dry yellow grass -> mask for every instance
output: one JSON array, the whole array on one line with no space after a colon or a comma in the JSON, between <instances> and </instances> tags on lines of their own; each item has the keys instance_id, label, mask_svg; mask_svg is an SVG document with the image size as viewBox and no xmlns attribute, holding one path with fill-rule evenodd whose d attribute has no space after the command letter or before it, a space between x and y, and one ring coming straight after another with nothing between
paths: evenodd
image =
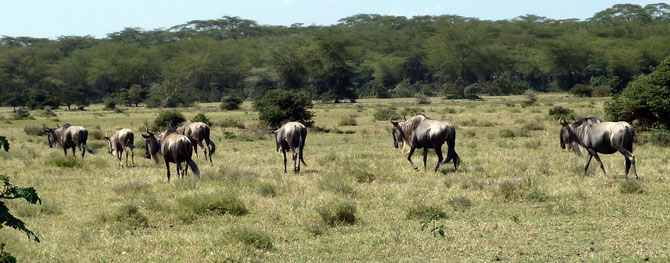
<instances>
[{"instance_id":1,"label":"dry yellow grass","mask_svg":"<svg viewBox=\"0 0 670 263\"><path fill-rule=\"evenodd\" d=\"M144 148L135 148L136 168L118 170L115 158L100 147L95 155L87 155L81 167L60 167L50 160L62 157L62 150L48 148L46 137L27 136L23 127L67 122L110 133L117 127L131 127L139 141L139 128L156 117L157 109L127 108L125 114L104 112L98 104L83 112L56 111L58 123L52 117L18 121L1 120L0 135L7 136L11 144L11 152L0 152L1 173L10 176L15 185L36 187L43 200L42 206L31 206L20 201L8 201L11 211L42 239L41 243L30 242L21 232L6 228L0 229L0 242L8 243L6 249L23 262L71 262L116 261L122 262L319 261L639 261L647 259L658 262L670 260L670 190L670 150L650 144L634 145L643 194L623 194L620 190L625 162L621 155L601 155L611 178L605 179L594 163L587 177L581 175L585 158L560 150L558 144L559 124L546 118L549 108L559 105L574 109L579 116L602 116L603 98L576 98L563 94L542 94L538 106L520 107L521 96L487 97L482 101L446 101L435 97L431 105L415 105L415 99L364 99L355 104L315 104L315 125L355 132L351 134L308 133L305 154L307 165L300 174L283 173L282 158L270 137L256 136L246 129L213 127L212 136L218 147L211 166L201 157L195 160L202 172L200 181L191 177L168 184L163 165L144 159ZM389 122L372 120L375 109L386 105L421 108L428 117L449 121L457 127L456 150L463 160L461 171L455 172L451 163L437 173L412 170L403 153L393 148ZM199 108L179 109L189 118L204 111L214 123L226 119L239 120L248 126L257 120L247 101L241 111L219 112L216 104L200 104ZM345 201L356 206L356 223L332 227L322 222L317 209L325 205ZM446 237L434 236L428 231L421 231L421 219L408 216L408 211L421 205L435 207L447 215L435 222L446 231ZM184 200L200 200L224 207L228 201L215 200L219 195L237 197L249 211L245 215L235 215L213 211L196 213L193 206ZM500 130L520 131L528 122L539 122L542 126L519 137L502 138ZM352 116L357 126L340 126L341 120ZM437 161L432 151L428 159L429 170ZM0 114L8 119L11 108L0 108ZM224 132L233 132L238 138L224 139ZM415 154L414 161L421 167L421 151ZM90 139L89 144L100 146L102 141ZM137 207L137 214L130 213L128 207ZM468 201L470 206L457 205Z\"/></svg>"}]
</instances>

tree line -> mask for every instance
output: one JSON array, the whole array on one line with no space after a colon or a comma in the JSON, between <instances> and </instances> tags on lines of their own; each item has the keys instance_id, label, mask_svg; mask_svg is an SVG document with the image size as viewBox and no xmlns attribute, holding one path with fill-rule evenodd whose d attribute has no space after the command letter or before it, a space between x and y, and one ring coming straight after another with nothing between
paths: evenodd
<instances>
[{"instance_id":1,"label":"tree line","mask_svg":"<svg viewBox=\"0 0 670 263\"><path fill-rule=\"evenodd\" d=\"M338 102L364 97L407 97L419 94L432 96L439 95L460 98L482 93L494 95L519 94L528 89L543 91L571 90L576 87L601 94L617 94L639 74L647 74L670 54L670 4L659 3L642 6L630 4L614 5L585 20L558 20L532 15L526 15L507 20L490 21L452 15L403 17L362 14L344 18L332 26L268 26L237 17L192 21L165 29L145 30L138 28L126 28L100 39L89 36L63 36L56 39L5 36L0 39L0 104L6 106L38 108L66 106L82 109L92 103L108 101L129 106L145 103L151 107L171 107L193 103L218 101L227 96L256 99L277 88L305 92L315 99Z\"/></svg>"}]
</instances>

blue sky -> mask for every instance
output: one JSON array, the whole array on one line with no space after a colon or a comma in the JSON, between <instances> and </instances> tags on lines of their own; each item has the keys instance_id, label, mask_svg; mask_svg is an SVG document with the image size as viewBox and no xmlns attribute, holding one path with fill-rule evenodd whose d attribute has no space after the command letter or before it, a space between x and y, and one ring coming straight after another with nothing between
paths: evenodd
<instances>
[{"instance_id":1,"label":"blue sky","mask_svg":"<svg viewBox=\"0 0 670 263\"><path fill-rule=\"evenodd\" d=\"M642 5L661 2L663 0L649 1L570 0L553 1L537 0L421 0L407 1L385 0L262 0L227 1L203 0L181 1L159 0L0 0L0 35L43 37L54 38L65 35L91 35L97 37L104 37L109 33L120 31L126 27L138 27L146 30L169 27L192 20L216 19L225 16L238 16L242 18L254 20L261 24L272 25L289 25L296 23L323 25L335 24L341 18L361 13L404 16L450 14L489 20L510 19L520 15L533 14L556 19L576 18L583 19L590 17L596 12L620 3L630 3Z\"/></svg>"}]
</instances>

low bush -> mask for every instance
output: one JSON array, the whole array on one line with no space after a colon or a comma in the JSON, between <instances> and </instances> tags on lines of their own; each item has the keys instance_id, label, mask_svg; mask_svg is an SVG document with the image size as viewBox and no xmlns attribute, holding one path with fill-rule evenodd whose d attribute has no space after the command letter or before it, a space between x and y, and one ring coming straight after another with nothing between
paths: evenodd
<instances>
[{"instance_id":1,"label":"low bush","mask_svg":"<svg viewBox=\"0 0 670 263\"><path fill-rule=\"evenodd\" d=\"M319 189L329 191L334 193L338 193L343 194L347 196L355 196L356 192L352 185L344 180L340 176L333 174L326 174L319 179L317 183Z\"/></svg>"},{"instance_id":2,"label":"low bush","mask_svg":"<svg viewBox=\"0 0 670 263\"><path fill-rule=\"evenodd\" d=\"M416 98L416 104L423 105L427 105L432 103L432 101L427 96L423 94L418 94Z\"/></svg>"},{"instance_id":3,"label":"low bush","mask_svg":"<svg viewBox=\"0 0 670 263\"><path fill-rule=\"evenodd\" d=\"M34 119L34 117L32 117L29 111L24 108L17 108L16 111L11 114L11 118L15 120L19 120Z\"/></svg>"},{"instance_id":4,"label":"low bush","mask_svg":"<svg viewBox=\"0 0 670 263\"><path fill-rule=\"evenodd\" d=\"M272 250L273 246L272 239L269 234L262 231L247 228L239 227L235 227L228 231L228 235L233 238L247 245L255 247L256 249L267 250Z\"/></svg>"},{"instance_id":5,"label":"low bush","mask_svg":"<svg viewBox=\"0 0 670 263\"><path fill-rule=\"evenodd\" d=\"M552 108L551 108L548 113L550 119L554 120L558 120L561 118L565 120L568 120L574 118L574 110L569 109L561 106L556 106Z\"/></svg>"},{"instance_id":6,"label":"low bush","mask_svg":"<svg viewBox=\"0 0 670 263\"><path fill-rule=\"evenodd\" d=\"M221 101L220 108L223 110L238 110L243 101L242 99L236 96L232 95L227 95L229 96L224 96Z\"/></svg>"},{"instance_id":7,"label":"low bush","mask_svg":"<svg viewBox=\"0 0 670 263\"><path fill-rule=\"evenodd\" d=\"M331 226L336 226L344 224L352 225L356 223L357 220L356 215L357 210L355 205L350 202L332 202L332 203L321 206L316 209L321 218L323 222Z\"/></svg>"},{"instance_id":8,"label":"low bush","mask_svg":"<svg viewBox=\"0 0 670 263\"><path fill-rule=\"evenodd\" d=\"M91 137L97 140L101 140L103 139L105 135L101 130L97 129L93 130L92 129L89 133L90 137Z\"/></svg>"},{"instance_id":9,"label":"low bush","mask_svg":"<svg viewBox=\"0 0 670 263\"><path fill-rule=\"evenodd\" d=\"M35 126L26 126L24 127L24 131L27 135L34 136L39 136L46 135L47 133L44 128L45 127Z\"/></svg>"},{"instance_id":10,"label":"low bush","mask_svg":"<svg viewBox=\"0 0 670 263\"><path fill-rule=\"evenodd\" d=\"M353 172L353 175L358 183L369 183L373 182L376 178L377 177L373 174L369 172L360 170L357 170Z\"/></svg>"},{"instance_id":11,"label":"low bush","mask_svg":"<svg viewBox=\"0 0 670 263\"><path fill-rule=\"evenodd\" d=\"M644 193L642 186L638 180L632 179L625 179L627 180L622 180L619 184L619 191L623 194L640 194Z\"/></svg>"},{"instance_id":12,"label":"low bush","mask_svg":"<svg viewBox=\"0 0 670 263\"><path fill-rule=\"evenodd\" d=\"M276 187L274 184L270 183L262 183L258 185L258 191L262 196L267 197L273 197L277 196L277 192Z\"/></svg>"},{"instance_id":13,"label":"low bush","mask_svg":"<svg viewBox=\"0 0 670 263\"><path fill-rule=\"evenodd\" d=\"M394 107L390 107L386 107L378 108L374 114L374 119L377 121L387 121L391 118L393 117L397 117L397 109Z\"/></svg>"},{"instance_id":14,"label":"low bush","mask_svg":"<svg viewBox=\"0 0 670 263\"><path fill-rule=\"evenodd\" d=\"M348 116L350 117L346 117L340 120L339 125L342 126L355 126L357 125L357 121L356 120L353 116Z\"/></svg>"},{"instance_id":15,"label":"low bush","mask_svg":"<svg viewBox=\"0 0 670 263\"><path fill-rule=\"evenodd\" d=\"M161 111L156 118L153 123L155 129L164 130L168 128L172 125L176 126L186 121L185 117L179 112L175 110L167 110L165 111Z\"/></svg>"},{"instance_id":16,"label":"low bush","mask_svg":"<svg viewBox=\"0 0 670 263\"><path fill-rule=\"evenodd\" d=\"M192 120L194 122L202 122L208 125L208 126L212 126L212 123L208 117L203 113L199 113L195 115Z\"/></svg>"},{"instance_id":17,"label":"low bush","mask_svg":"<svg viewBox=\"0 0 670 263\"><path fill-rule=\"evenodd\" d=\"M223 128L228 128L232 127L241 129L245 129L245 126L241 121L232 119L224 119L219 122L219 126Z\"/></svg>"},{"instance_id":18,"label":"low bush","mask_svg":"<svg viewBox=\"0 0 670 263\"><path fill-rule=\"evenodd\" d=\"M68 155L69 156L59 157L53 158L48 161L48 164L56 167L67 168L82 167L83 163L79 160L81 159L72 158L72 157Z\"/></svg>"},{"instance_id":19,"label":"low bush","mask_svg":"<svg viewBox=\"0 0 670 263\"><path fill-rule=\"evenodd\" d=\"M100 218L102 222L116 222L121 223L130 228L135 229L149 226L147 217L142 213L136 205L132 204L125 204L120 207L116 212L109 214L103 214Z\"/></svg>"}]
</instances>

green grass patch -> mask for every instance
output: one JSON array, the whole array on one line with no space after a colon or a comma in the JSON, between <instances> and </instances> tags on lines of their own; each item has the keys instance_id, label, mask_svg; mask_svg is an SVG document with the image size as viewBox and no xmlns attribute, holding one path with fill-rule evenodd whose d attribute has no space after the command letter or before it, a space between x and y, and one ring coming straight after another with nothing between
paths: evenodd
<instances>
[{"instance_id":1,"label":"green grass patch","mask_svg":"<svg viewBox=\"0 0 670 263\"><path fill-rule=\"evenodd\" d=\"M421 203L415 203L409 208L405 216L409 219L430 220L431 218L436 219L447 219L447 214L443 210L443 209L437 206L433 205L428 205Z\"/></svg>"},{"instance_id":2,"label":"green grass patch","mask_svg":"<svg viewBox=\"0 0 670 263\"><path fill-rule=\"evenodd\" d=\"M64 156L62 157L56 157L49 160L48 163L51 166L59 167L64 168L78 168L83 166L83 162L79 159L73 158L70 156Z\"/></svg>"},{"instance_id":3,"label":"green grass patch","mask_svg":"<svg viewBox=\"0 0 670 263\"><path fill-rule=\"evenodd\" d=\"M251 246L257 249L264 250L272 250L274 246L270 235L265 232L244 227L237 227L230 229L227 233L228 235L236 240L245 244L246 245Z\"/></svg>"},{"instance_id":4,"label":"green grass patch","mask_svg":"<svg viewBox=\"0 0 670 263\"><path fill-rule=\"evenodd\" d=\"M230 214L236 216L240 216L248 214L249 212L244 203L235 195L229 192L215 191L217 192L195 194L182 197L177 200L178 206L178 217L186 222L194 220L198 215L213 214L223 215L224 214Z\"/></svg>"},{"instance_id":5,"label":"green grass patch","mask_svg":"<svg viewBox=\"0 0 670 263\"><path fill-rule=\"evenodd\" d=\"M323 222L331 226L347 225L351 225L355 224L357 220L356 216L357 210L355 204L350 202L344 201L342 202L334 202L321 206L316 209L321 218Z\"/></svg>"},{"instance_id":6,"label":"green grass patch","mask_svg":"<svg viewBox=\"0 0 670 263\"><path fill-rule=\"evenodd\" d=\"M620 193L625 194L640 194L644 193L644 190L641 183L636 179L624 179L626 180L621 180L619 183L619 189Z\"/></svg>"}]
</instances>

